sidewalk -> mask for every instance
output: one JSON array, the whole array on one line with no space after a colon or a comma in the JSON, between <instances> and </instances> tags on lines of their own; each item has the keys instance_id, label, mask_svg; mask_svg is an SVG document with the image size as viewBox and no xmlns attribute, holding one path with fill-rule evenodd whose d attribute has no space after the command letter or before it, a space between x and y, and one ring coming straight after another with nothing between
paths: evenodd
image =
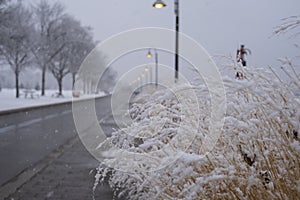
<instances>
[{"instance_id":1,"label":"sidewalk","mask_svg":"<svg viewBox=\"0 0 300 200\"><path fill-rule=\"evenodd\" d=\"M34 174L30 177L25 175L24 182L17 187L16 191L4 200L93 200L93 195L94 177L96 173L96 167L98 167L99 163L85 148L76 134L76 137L70 140L51 154L46 158L35 166L27 170ZM113 200L113 192L106 182L105 184L98 184L95 193L95 200ZM102 124L105 131L110 132L115 125L105 122ZM15 179L22 179L20 175ZM23 180L16 180L15 182L21 181ZM16 186L10 187L14 189ZM22 173L26 175L26 172Z\"/></svg>"},{"instance_id":2,"label":"sidewalk","mask_svg":"<svg viewBox=\"0 0 300 200\"><path fill-rule=\"evenodd\" d=\"M84 200L93 199L93 193L92 189L94 184L95 169L98 165L98 161L93 158L87 151L81 143L81 142L77 137L62 148L59 156L50 161L48 165L26 182L13 194L5 199L12 200L51 200L49 199L58 200ZM113 199L113 193L108 185L103 185L99 184L96 191L95 199L104 200L109 200ZM42 162L49 162L49 158Z\"/></svg>"}]
</instances>

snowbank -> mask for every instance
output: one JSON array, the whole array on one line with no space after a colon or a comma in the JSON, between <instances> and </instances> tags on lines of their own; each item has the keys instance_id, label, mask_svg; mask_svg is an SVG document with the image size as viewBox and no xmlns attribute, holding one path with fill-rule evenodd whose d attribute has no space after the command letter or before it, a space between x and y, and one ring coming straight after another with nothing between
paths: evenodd
<instances>
[{"instance_id":1,"label":"snowbank","mask_svg":"<svg viewBox=\"0 0 300 200\"><path fill-rule=\"evenodd\" d=\"M34 96L32 98L29 94L26 98L23 90L19 91L21 95L19 99L15 98L15 90L13 89L2 89L0 93L0 111L6 111L23 108L54 104L59 103L67 102L71 102L73 98L72 96L72 92L71 90L67 90L63 91L63 93L64 97L56 98L55 95L58 92L55 90L47 90L45 91L46 95L44 96L40 96L40 91L38 91L34 92ZM100 93L96 95L84 95L79 98L74 98L74 100L80 100L80 99L96 97L105 96L105 94L104 93Z\"/></svg>"}]
</instances>

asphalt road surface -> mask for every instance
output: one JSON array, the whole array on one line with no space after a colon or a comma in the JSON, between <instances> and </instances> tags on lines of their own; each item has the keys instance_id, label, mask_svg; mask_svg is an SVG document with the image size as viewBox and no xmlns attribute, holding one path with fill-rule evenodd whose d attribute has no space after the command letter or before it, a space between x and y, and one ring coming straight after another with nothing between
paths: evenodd
<instances>
[{"instance_id":1,"label":"asphalt road surface","mask_svg":"<svg viewBox=\"0 0 300 200\"><path fill-rule=\"evenodd\" d=\"M20 112L0 115L0 190L6 187L6 191L16 186L12 183L20 181L15 179L23 179L9 199L91 199L91 192L94 182L94 169L98 166L99 162L90 155L81 143L79 139L76 131L72 114L72 106L70 103L29 110L24 110ZM110 96L100 98L95 101L95 106L99 122L111 115L110 100ZM112 199L112 192L109 187L104 185L97 190L98 199ZM110 134L115 125L111 121L108 125L103 124L105 133Z\"/></svg>"}]
</instances>

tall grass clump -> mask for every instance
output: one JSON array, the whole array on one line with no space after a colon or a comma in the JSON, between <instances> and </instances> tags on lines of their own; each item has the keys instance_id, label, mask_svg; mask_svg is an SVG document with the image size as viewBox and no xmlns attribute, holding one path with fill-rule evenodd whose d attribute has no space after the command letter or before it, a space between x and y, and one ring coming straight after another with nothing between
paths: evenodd
<instances>
[{"instance_id":1,"label":"tall grass clump","mask_svg":"<svg viewBox=\"0 0 300 200\"><path fill-rule=\"evenodd\" d=\"M300 92L300 79L295 66L288 63L282 70L289 78L284 80L271 68L243 68L243 79L237 79L232 76L224 76L223 80L226 91L227 109L223 131L214 150L204 156L199 153L204 138L209 132L210 114L210 98L208 88L199 80L193 85L198 97L198 103L188 100L191 111L197 107L201 110L197 115L183 116L191 119L189 130L198 130L193 142L180 158L171 163L165 163L165 167L155 171L131 170L128 162L128 172L102 167L98 167L97 182L109 174L109 184L117 190L116 195L131 199L259 199L297 199L300 195L300 146L299 142L300 100L295 94ZM139 127L148 122L150 118L149 112L154 114L166 122L158 133L145 139L138 140L132 136L124 135L123 131L116 131L106 142L112 143L120 148L135 152L146 152L160 149L172 140L181 121L180 108L177 98L165 88L139 97L140 99L132 104L130 109L135 123L125 129L133 131L140 131ZM161 114L157 108L165 107L167 111ZM155 127L150 127L148 131L155 131ZM162 159L161 162L167 162Z\"/></svg>"}]
</instances>

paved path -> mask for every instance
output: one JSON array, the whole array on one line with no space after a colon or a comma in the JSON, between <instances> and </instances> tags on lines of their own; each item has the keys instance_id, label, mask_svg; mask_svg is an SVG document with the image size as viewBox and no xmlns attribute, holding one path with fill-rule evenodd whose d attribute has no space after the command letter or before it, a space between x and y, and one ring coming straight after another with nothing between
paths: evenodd
<instances>
[{"instance_id":1,"label":"paved path","mask_svg":"<svg viewBox=\"0 0 300 200\"><path fill-rule=\"evenodd\" d=\"M52 106L2 115L0 115L0 186L27 168L32 166L36 163L44 158L71 138L75 137L76 133L72 116L71 104L64 104L57 106Z\"/></svg>"},{"instance_id":2,"label":"paved path","mask_svg":"<svg viewBox=\"0 0 300 200\"><path fill-rule=\"evenodd\" d=\"M17 200L46 200L50 199L61 200L87 200L95 198L97 200L109 200L113 199L113 192L107 184L98 185L94 195L93 194L94 176L96 172L95 169L100 163L92 157L82 144L74 130L71 112L68 112L63 119L66 122L61 122L62 119L60 115L34 123L28 123L20 119L20 115L15 115L19 118L15 119L15 117L6 118L6 128L1 131L9 137L10 134L19 135L33 134L31 138L36 138L30 142L30 137L27 141L19 140L19 144L29 144L22 148L27 149L25 154L21 151L19 147L12 148L16 144L14 140L6 140L10 142L0 147L3 154L5 148L9 148L13 151L17 150L17 158L1 157L11 163L3 166L7 172L11 172L10 168L14 168L14 165L18 165L18 159L22 157L22 153L26 156L34 155L35 162L31 161L26 168L22 170L11 179L0 187L0 199ZM46 150L42 155L47 154L41 158L37 157L39 151L44 151L44 149L39 147L34 151L31 147L44 145L39 144L39 139L34 136L39 134L44 134L56 130L60 127L58 134L68 135L61 140L59 145L52 145L53 150L48 155ZM106 97L96 102L97 114L99 121L102 121L102 126L106 134L110 134L115 126L112 119L110 107L110 97ZM19 124L24 123L25 125L30 124L30 126L26 126L21 129L15 129L12 123L14 121ZM41 116L41 112L32 114L32 119L27 117L26 120L32 121ZM3 171L0 176L5 177ZM64 110L60 109L60 112L67 112ZM66 110L70 110L69 106Z\"/></svg>"},{"instance_id":3,"label":"paved path","mask_svg":"<svg viewBox=\"0 0 300 200\"><path fill-rule=\"evenodd\" d=\"M87 151L82 144L80 140L77 138L71 141L60 150L61 155L55 159L48 165L19 188L18 188L16 192L7 198L10 200L59 200L86 200L93 199L93 194L94 176L96 172L95 169L98 165L98 163ZM113 193L107 184L97 186L95 195L95 199L104 200L113 200ZM42 162L49 162L47 159Z\"/></svg>"}]
</instances>

